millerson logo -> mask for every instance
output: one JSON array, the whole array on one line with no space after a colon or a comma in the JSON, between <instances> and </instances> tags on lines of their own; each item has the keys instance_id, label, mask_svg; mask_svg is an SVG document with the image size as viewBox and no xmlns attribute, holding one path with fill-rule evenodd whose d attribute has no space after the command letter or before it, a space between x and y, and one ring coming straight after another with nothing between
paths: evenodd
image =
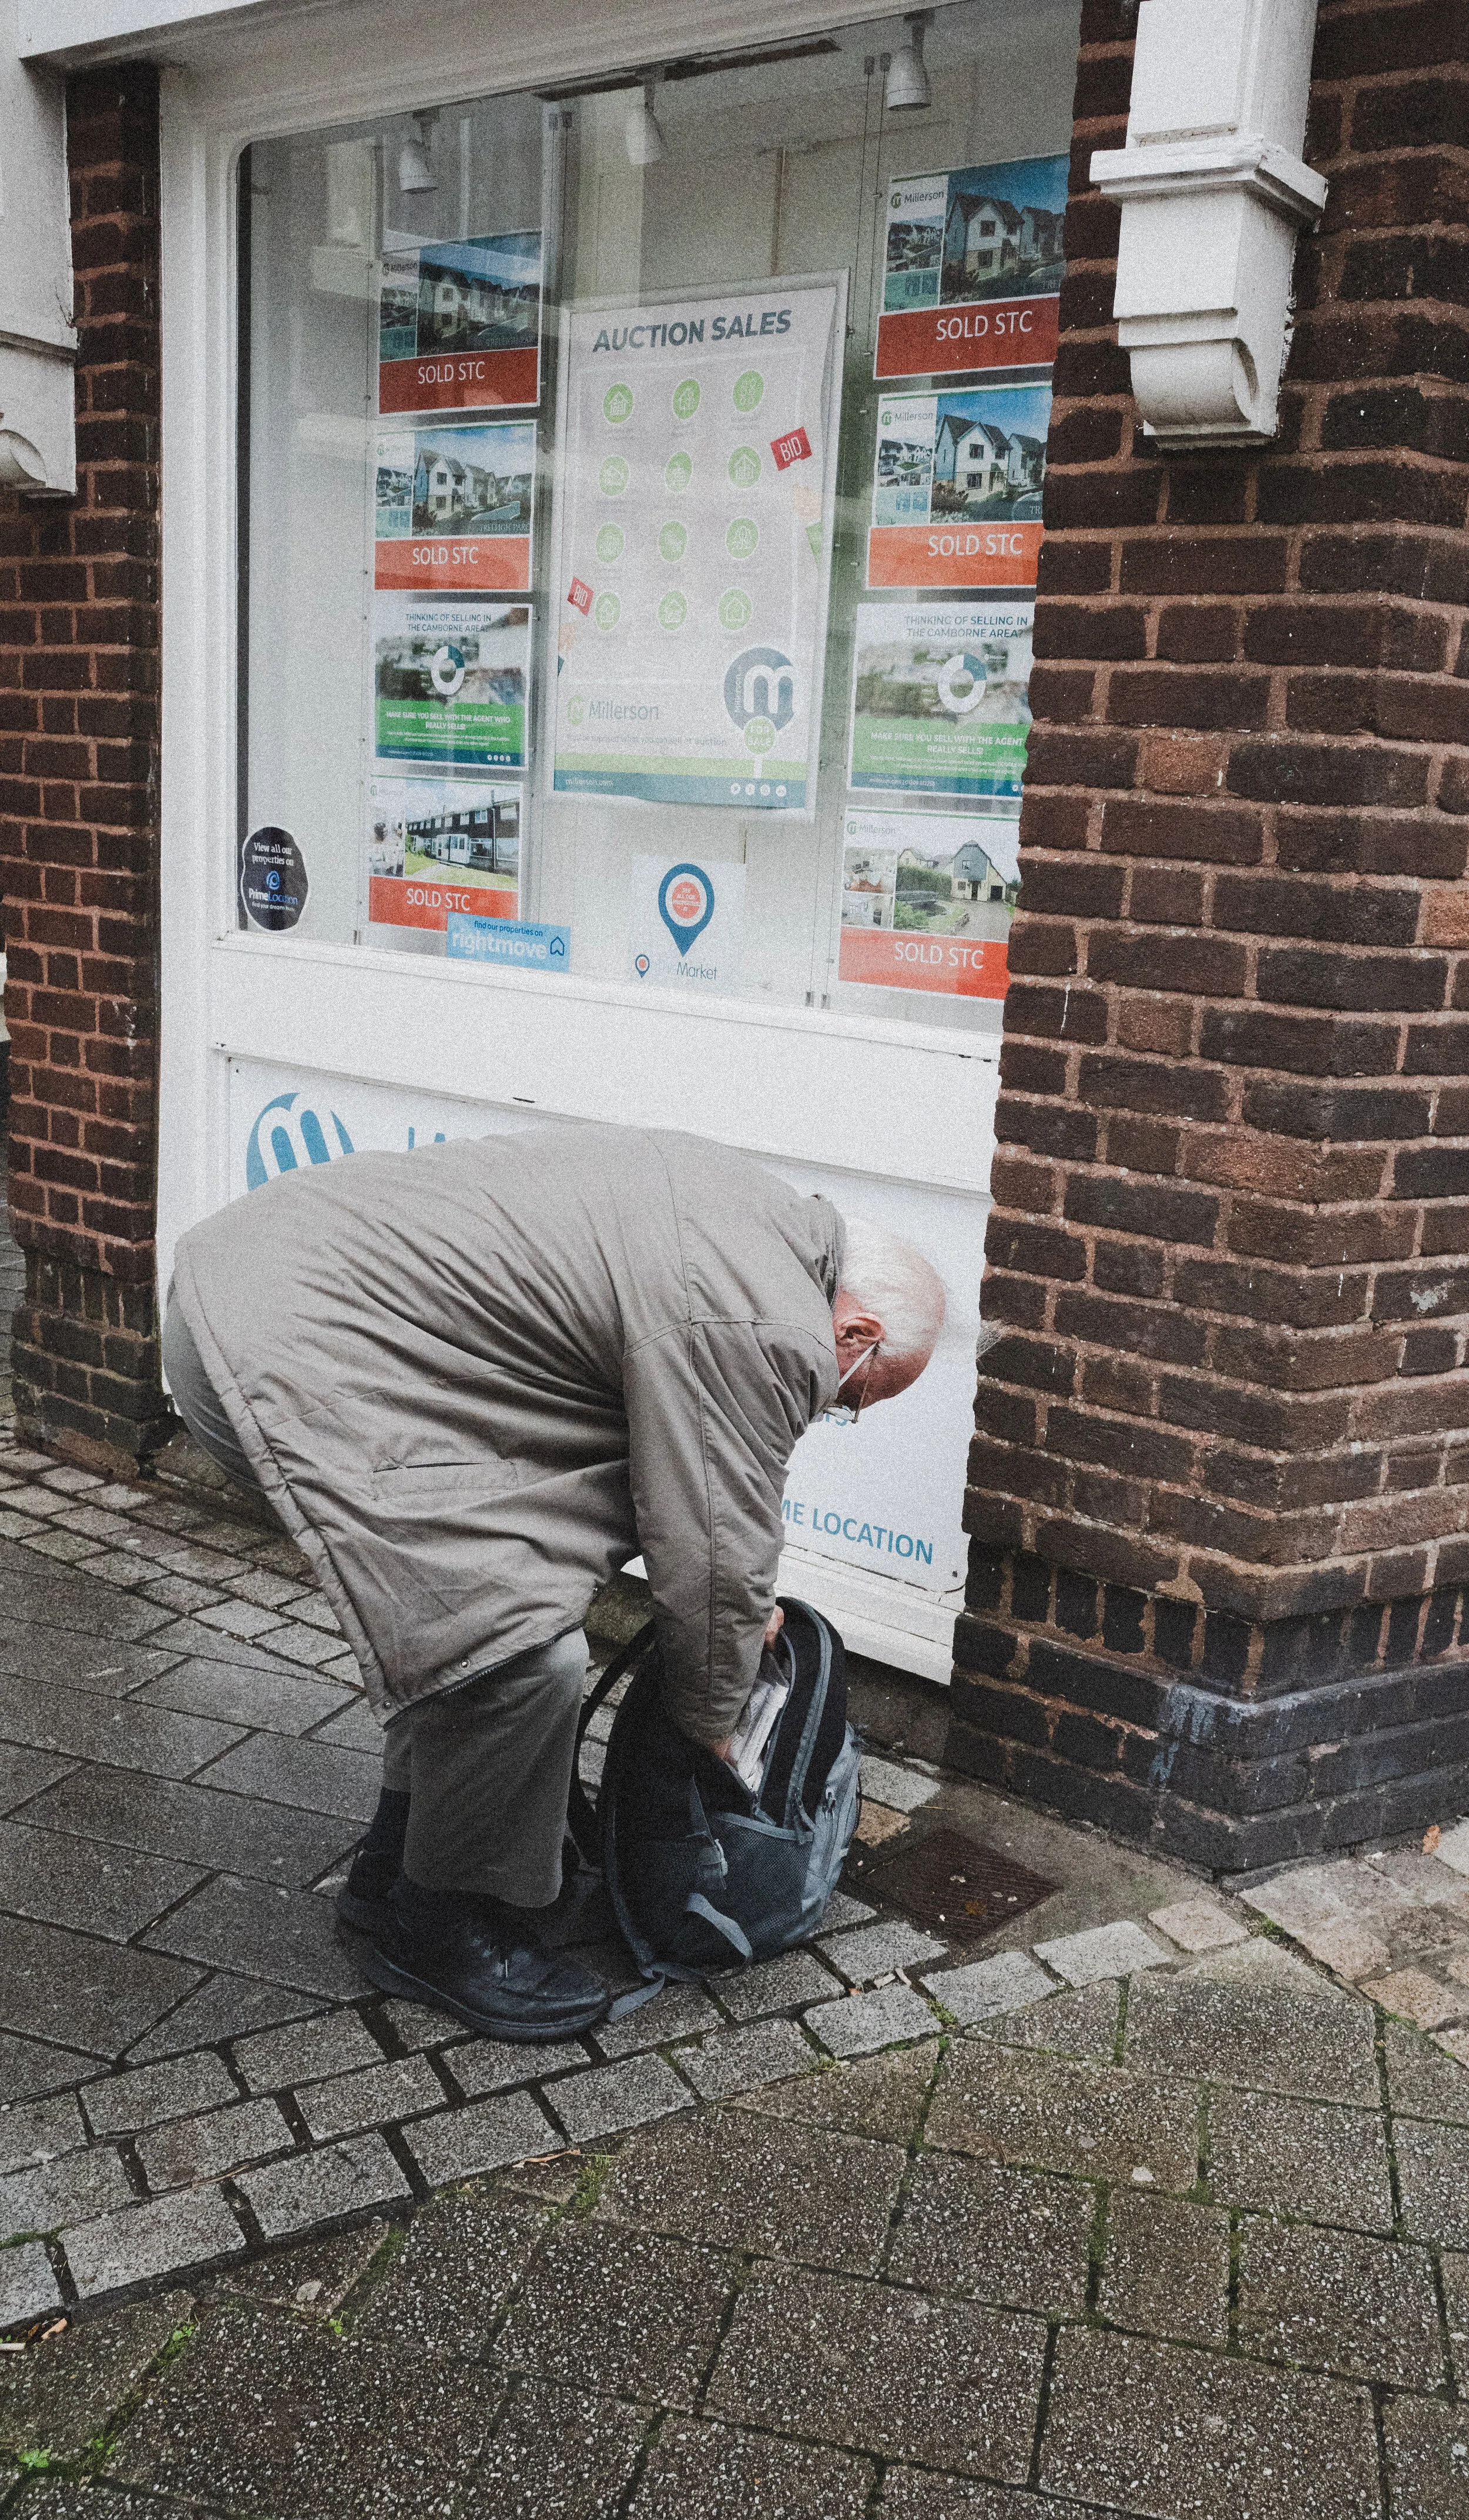
<instances>
[{"instance_id":1,"label":"millerson logo","mask_svg":"<svg viewBox=\"0 0 1469 2520\"><path fill-rule=\"evenodd\" d=\"M304 1104L297 1112L298 1094L294 1092L276 1097L261 1109L250 1131L245 1153L246 1191L253 1191L284 1172L329 1162L355 1150L342 1120L334 1112L325 1123L316 1110Z\"/></svg>"}]
</instances>

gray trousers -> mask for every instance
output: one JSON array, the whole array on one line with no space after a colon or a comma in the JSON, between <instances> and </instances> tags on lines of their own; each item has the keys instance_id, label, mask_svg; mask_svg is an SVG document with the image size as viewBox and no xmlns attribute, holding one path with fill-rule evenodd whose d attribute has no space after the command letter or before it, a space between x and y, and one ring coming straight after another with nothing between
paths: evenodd
<instances>
[{"instance_id":1,"label":"gray trousers","mask_svg":"<svg viewBox=\"0 0 1469 2520\"><path fill-rule=\"evenodd\" d=\"M588 1660L587 1640L579 1628L398 1714L385 1727L382 1790L410 1796L404 1869L423 1889L487 1895L523 1908L549 1905L559 1893L564 1823ZM236 1484L258 1491L258 1482L206 1372L171 1288L162 1332L162 1358L174 1404L200 1447Z\"/></svg>"}]
</instances>

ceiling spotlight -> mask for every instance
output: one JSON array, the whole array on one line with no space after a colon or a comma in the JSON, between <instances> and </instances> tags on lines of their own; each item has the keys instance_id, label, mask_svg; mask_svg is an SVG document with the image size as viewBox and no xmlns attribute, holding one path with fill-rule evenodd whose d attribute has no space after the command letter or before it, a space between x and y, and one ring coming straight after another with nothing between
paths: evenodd
<instances>
[{"instance_id":1,"label":"ceiling spotlight","mask_svg":"<svg viewBox=\"0 0 1469 2520\"><path fill-rule=\"evenodd\" d=\"M892 58L888 70L885 92L885 106L888 112L927 109L931 103L930 85L923 60L923 38L932 13L924 11L907 16L905 40Z\"/></svg>"},{"instance_id":2,"label":"ceiling spotlight","mask_svg":"<svg viewBox=\"0 0 1469 2520\"><path fill-rule=\"evenodd\" d=\"M403 195L418 195L435 192L438 188L429 158L432 131L437 118L435 111L415 115L418 137L403 141L398 159L398 187Z\"/></svg>"},{"instance_id":3,"label":"ceiling spotlight","mask_svg":"<svg viewBox=\"0 0 1469 2520\"><path fill-rule=\"evenodd\" d=\"M651 165L662 159L666 153L666 142L652 107L654 81L645 80L641 100L628 107L625 129L626 149L629 162L638 168Z\"/></svg>"}]
</instances>

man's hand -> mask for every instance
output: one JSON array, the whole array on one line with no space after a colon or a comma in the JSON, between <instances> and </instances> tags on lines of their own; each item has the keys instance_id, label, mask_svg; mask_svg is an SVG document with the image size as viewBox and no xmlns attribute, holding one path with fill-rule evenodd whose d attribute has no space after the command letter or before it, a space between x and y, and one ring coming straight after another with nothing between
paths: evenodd
<instances>
[{"instance_id":1,"label":"man's hand","mask_svg":"<svg viewBox=\"0 0 1469 2520\"><path fill-rule=\"evenodd\" d=\"M783 1626L784 1616L783 1609L777 1605L773 1610L764 1632L763 1644L766 1650L772 1649ZM714 1756L728 1763L733 1740L733 1734L709 1745Z\"/></svg>"}]
</instances>

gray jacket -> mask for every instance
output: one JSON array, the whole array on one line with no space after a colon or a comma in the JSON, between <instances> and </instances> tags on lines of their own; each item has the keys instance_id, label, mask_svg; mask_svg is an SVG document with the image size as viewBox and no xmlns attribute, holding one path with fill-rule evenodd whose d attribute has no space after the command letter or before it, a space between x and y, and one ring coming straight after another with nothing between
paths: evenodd
<instances>
[{"instance_id":1,"label":"gray jacket","mask_svg":"<svg viewBox=\"0 0 1469 2520\"><path fill-rule=\"evenodd\" d=\"M193 1228L177 1248L175 1291L206 1371L272 1505L311 1557L381 1712L387 1713L552 1639L582 1621L594 1591L641 1549L650 1581L674 1719L705 1741L729 1732L752 1685L775 1587L785 1469L794 1443L837 1388L831 1307L840 1275L842 1222L825 1199L798 1195L750 1159L682 1134L576 1125L370 1154L283 1175Z\"/></svg>"}]
</instances>

